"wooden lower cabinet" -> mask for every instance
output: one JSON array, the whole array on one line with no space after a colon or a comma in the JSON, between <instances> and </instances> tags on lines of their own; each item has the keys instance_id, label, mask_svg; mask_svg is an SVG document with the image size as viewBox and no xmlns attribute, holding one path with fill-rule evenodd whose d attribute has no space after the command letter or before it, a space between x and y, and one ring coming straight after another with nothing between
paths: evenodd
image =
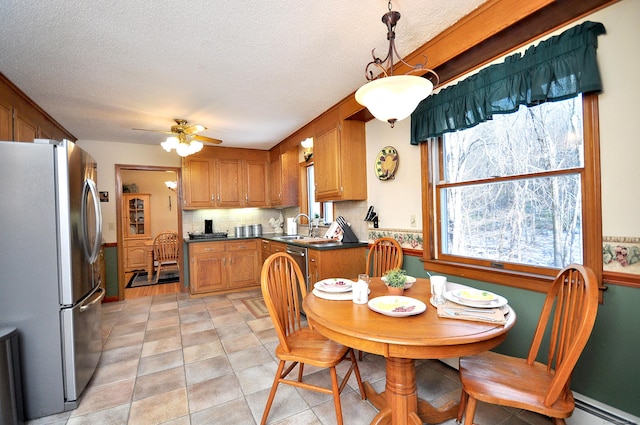
<instances>
[{"instance_id":1,"label":"wooden lower cabinet","mask_svg":"<svg viewBox=\"0 0 640 425\"><path fill-rule=\"evenodd\" d=\"M189 281L191 294L204 294L259 286L260 265L259 244L257 239L227 242L220 241L216 242L198 242L189 244Z\"/></svg>"},{"instance_id":2,"label":"wooden lower cabinet","mask_svg":"<svg viewBox=\"0 0 640 425\"><path fill-rule=\"evenodd\" d=\"M261 263L263 263L268 257L274 253L279 252L286 252L286 245L285 243L268 240L263 239L261 242L261 255L262 253Z\"/></svg>"},{"instance_id":3,"label":"wooden lower cabinet","mask_svg":"<svg viewBox=\"0 0 640 425\"><path fill-rule=\"evenodd\" d=\"M136 270L146 270L149 247L147 243L152 239L148 238L142 239L124 240L124 271L128 272Z\"/></svg>"},{"instance_id":4,"label":"wooden lower cabinet","mask_svg":"<svg viewBox=\"0 0 640 425\"><path fill-rule=\"evenodd\" d=\"M359 273L365 273L366 265L366 246L347 248L328 250L322 250L308 249L308 263L309 285L311 288L317 282L327 278L338 277L350 279L356 279Z\"/></svg>"}]
</instances>

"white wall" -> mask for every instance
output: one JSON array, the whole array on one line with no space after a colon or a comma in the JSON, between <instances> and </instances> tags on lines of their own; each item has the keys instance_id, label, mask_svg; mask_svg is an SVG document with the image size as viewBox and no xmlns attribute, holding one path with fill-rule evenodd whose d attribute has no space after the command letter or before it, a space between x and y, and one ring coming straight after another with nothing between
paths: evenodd
<instances>
[{"instance_id":1,"label":"white wall","mask_svg":"<svg viewBox=\"0 0 640 425\"><path fill-rule=\"evenodd\" d=\"M640 179L640 138L637 127L640 123L637 106L640 95L640 81L637 74L640 67L640 28L637 23L640 16L640 0L624 0L589 16L589 20L603 23L607 33L598 37L598 61L603 81L603 92L599 99L601 148L603 236L623 236L640 237L640 221L635 219L636 213L640 208L640 202L635 185Z\"/></svg>"},{"instance_id":2,"label":"white wall","mask_svg":"<svg viewBox=\"0 0 640 425\"><path fill-rule=\"evenodd\" d=\"M408 229L413 231L422 230L422 206L420 164L420 148L409 144L410 136L410 117L402 121L397 122L392 129L388 123L375 120L369 121L366 125L366 148L368 200L368 204L374 206L379 218L379 228ZM392 146L398 151L399 163L394 179L382 181L377 178L374 167L378 153L386 146ZM416 220L415 225L410 222L410 216L415 216Z\"/></svg>"}]
</instances>

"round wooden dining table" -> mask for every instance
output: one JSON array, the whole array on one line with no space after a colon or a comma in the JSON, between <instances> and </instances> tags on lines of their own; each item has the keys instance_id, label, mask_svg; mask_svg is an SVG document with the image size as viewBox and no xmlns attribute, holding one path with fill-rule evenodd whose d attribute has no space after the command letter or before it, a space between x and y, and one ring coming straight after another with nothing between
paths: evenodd
<instances>
[{"instance_id":1,"label":"round wooden dining table","mask_svg":"<svg viewBox=\"0 0 640 425\"><path fill-rule=\"evenodd\" d=\"M384 356L386 360L386 384L384 393L377 393L368 382L364 383L367 398L379 411L370 424L419 425L426 423L440 423L457 416L458 403L452 401L438 408L418 398L415 368L415 359L433 359L452 358L475 354L492 349L501 343L516 321L515 312L509 307L505 324L489 323L438 317L437 309L428 302L431 296L429 279L419 278L410 289L405 290L404 295L424 302L427 306L426 311L416 315L401 317L391 317L371 310L367 304L356 304L349 300L336 301L319 298L311 292L303 300L303 308L310 323L325 337L355 349ZM380 278L371 278L369 299L388 295L387 288ZM451 290L460 285L448 282L446 290Z\"/></svg>"}]
</instances>

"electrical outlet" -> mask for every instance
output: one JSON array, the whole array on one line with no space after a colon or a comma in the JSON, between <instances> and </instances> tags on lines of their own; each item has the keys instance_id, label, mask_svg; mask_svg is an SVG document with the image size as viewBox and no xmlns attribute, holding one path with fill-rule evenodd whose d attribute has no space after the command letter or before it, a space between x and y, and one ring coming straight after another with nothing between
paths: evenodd
<instances>
[{"instance_id":1,"label":"electrical outlet","mask_svg":"<svg viewBox=\"0 0 640 425\"><path fill-rule=\"evenodd\" d=\"M115 229L115 223L111 222L109 222L108 227L108 228L110 231L114 231Z\"/></svg>"},{"instance_id":2,"label":"electrical outlet","mask_svg":"<svg viewBox=\"0 0 640 425\"><path fill-rule=\"evenodd\" d=\"M412 214L411 216L410 214L410 226L412 227L416 227L417 225L416 219L416 215Z\"/></svg>"}]
</instances>

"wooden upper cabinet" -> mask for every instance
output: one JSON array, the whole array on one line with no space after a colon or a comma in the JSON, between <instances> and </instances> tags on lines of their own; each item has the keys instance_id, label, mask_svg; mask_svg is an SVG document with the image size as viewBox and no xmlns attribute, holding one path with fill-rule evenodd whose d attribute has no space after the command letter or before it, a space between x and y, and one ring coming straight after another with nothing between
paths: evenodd
<instances>
[{"instance_id":1,"label":"wooden upper cabinet","mask_svg":"<svg viewBox=\"0 0 640 425\"><path fill-rule=\"evenodd\" d=\"M299 201L298 192L299 181L298 166L298 150L296 145L282 153L278 150L271 152L270 173L270 202L272 206L297 206Z\"/></svg>"},{"instance_id":2,"label":"wooden upper cabinet","mask_svg":"<svg viewBox=\"0 0 640 425\"><path fill-rule=\"evenodd\" d=\"M42 138L60 140L67 139L75 142L75 137L68 132L4 76L0 72L0 140L7 141L33 142L34 138Z\"/></svg>"},{"instance_id":3,"label":"wooden upper cabinet","mask_svg":"<svg viewBox=\"0 0 640 425\"><path fill-rule=\"evenodd\" d=\"M259 207L269 206L268 191L268 152L264 151L248 149L213 147L205 147L200 153L183 158L183 209L218 208Z\"/></svg>"},{"instance_id":4,"label":"wooden upper cabinet","mask_svg":"<svg viewBox=\"0 0 640 425\"><path fill-rule=\"evenodd\" d=\"M38 131L37 126L33 121L29 120L29 118L21 116L18 112L14 110L14 140L21 142L33 142L37 135Z\"/></svg>"},{"instance_id":5,"label":"wooden upper cabinet","mask_svg":"<svg viewBox=\"0 0 640 425\"><path fill-rule=\"evenodd\" d=\"M224 208L243 207L243 186L242 159L230 159L224 158L222 159L216 159L217 174L216 193L216 206Z\"/></svg>"},{"instance_id":6,"label":"wooden upper cabinet","mask_svg":"<svg viewBox=\"0 0 640 425\"><path fill-rule=\"evenodd\" d=\"M314 157L316 201L367 200L366 172L366 148L365 123L361 121L341 119L339 106L328 111L316 120L315 125L314 150Z\"/></svg>"},{"instance_id":7,"label":"wooden upper cabinet","mask_svg":"<svg viewBox=\"0 0 640 425\"><path fill-rule=\"evenodd\" d=\"M214 159L191 156L183 159L183 164L182 168L183 174L183 208L211 208L216 206L215 202L214 175Z\"/></svg>"},{"instance_id":8,"label":"wooden upper cabinet","mask_svg":"<svg viewBox=\"0 0 640 425\"><path fill-rule=\"evenodd\" d=\"M6 105L0 104L0 140L5 141L9 141L13 140L12 110L10 106L8 108Z\"/></svg>"},{"instance_id":9,"label":"wooden upper cabinet","mask_svg":"<svg viewBox=\"0 0 640 425\"><path fill-rule=\"evenodd\" d=\"M268 161L261 159L257 160L248 160L244 161L244 182L245 206L250 207L257 207L269 205L269 188Z\"/></svg>"}]
</instances>

